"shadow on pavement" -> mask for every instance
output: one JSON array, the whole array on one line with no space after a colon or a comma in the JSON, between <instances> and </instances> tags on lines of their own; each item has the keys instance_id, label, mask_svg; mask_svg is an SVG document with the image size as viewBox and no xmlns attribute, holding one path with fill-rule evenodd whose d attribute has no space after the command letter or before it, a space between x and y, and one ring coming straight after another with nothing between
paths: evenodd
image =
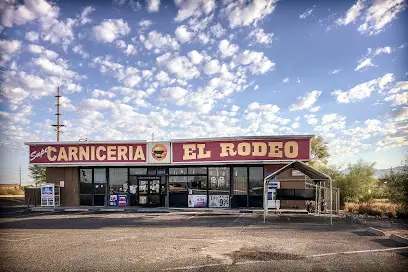
<instances>
[{"instance_id":1,"label":"shadow on pavement","mask_svg":"<svg viewBox=\"0 0 408 272\"><path fill-rule=\"evenodd\" d=\"M32 217L34 218L27 217L20 219L18 218L14 221L4 222L0 223L0 229L98 229L110 227L155 228L184 227L255 227L261 229L266 228L280 230L295 230L309 232L343 231L350 227L347 223L340 219L333 221L333 226L328 225L327 221L319 220L315 220L315 218L301 217L291 217L289 221L286 217L270 217L264 225L262 216L246 217L239 217L230 215L208 216L202 216L180 215L173 217L173 215L169 216L150 216L142 215L138 217L126 217L126 214L121 214L119 218L117 212L110 217L111 214L98 215L84 214L81 218L65 216L63 217L49 218L49 214Z\"/></svg>"},{"instance_id":2,"label":"shadow on pavement","mask_svg":"<svg viewBox=\"0 0 408 272\"><path fill-rule=\"evenodd\" d=\"M405 247L406 245L402 243L400 243L394 240L385 237L381 239L375 239L372 241L376 242L381 245L385 247L395 248L396 247Z\"/></svg>"}]
</instances>

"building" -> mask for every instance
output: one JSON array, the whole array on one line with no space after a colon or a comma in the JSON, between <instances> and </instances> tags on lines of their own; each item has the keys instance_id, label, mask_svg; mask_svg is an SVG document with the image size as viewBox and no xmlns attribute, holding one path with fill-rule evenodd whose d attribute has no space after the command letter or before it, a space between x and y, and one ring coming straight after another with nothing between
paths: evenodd
<instances>
[{"instance_id":1,"label":"building","mask_svg":"<svg viewBox=\"0 0 408 272\"><path fill-rule=\"evenodd\" d=\"M30 164L46 167L47 182L61 186L61 206L137 206L160 207L229 207L234 208L263 207L263 181L266 176L294 160L309 161L311 149L310 142L312 135L301 136L272 136L174 140L158 142L134 141L99 142L29 142L30 152L29 156ZM306 176L290 170L279 175L280 188L295 189L306 189ZM305 208L305 201L290 200L281 202L281 208ZM288 181L288 179L297 179L300 181Z\"/></svg>"}]
</instances>

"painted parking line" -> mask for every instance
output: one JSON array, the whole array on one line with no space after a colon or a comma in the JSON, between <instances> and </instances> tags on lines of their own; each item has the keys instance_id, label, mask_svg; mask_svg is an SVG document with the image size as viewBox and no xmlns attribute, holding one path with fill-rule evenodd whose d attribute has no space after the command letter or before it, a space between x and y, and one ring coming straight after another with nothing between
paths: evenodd
<instances>
[{"instance_id":1,"label":"painted parking line","mask_svg":"<svg viewBox=\"0 0 408 272\"><path fill-rule=\"evenodd\" d=\"M403 246L405 247L388 248L382 249L364 250L355 251L339 252L327 253L311 255L307 256L307 258L321 257L337 255L345 254L349 254L366 253L378 252L391 251L400 250L404 249L408 249L408 246Z\"/></svg>"},{"instance_id":2,"label":"painted parking line","mask_svg":"<svg viewBox=\"0 0 408 272\"><path fill-rule=\"evenodd\" d=\"M2 241L11 242L16 242L32 240L46 237L56 236L59 234L33 234L29 233L23 234L25 233L19 233L20 237L12 237L15 239L13 239L10 237L0 237L1 242ZM23 235L32 236L30 237L26 237L24 238L20 236Z\"/></svg>"},{"instance_id":3,"label":"painted parking line","mask_svg":"<svg viewBox=\"0 0 408 272\"><path fill-rule=\"evenodd\" d=\"M236 223L243 215L242 214L240 215L235 219L234 218L233 223Z\"/></svg>"}]
</instances>

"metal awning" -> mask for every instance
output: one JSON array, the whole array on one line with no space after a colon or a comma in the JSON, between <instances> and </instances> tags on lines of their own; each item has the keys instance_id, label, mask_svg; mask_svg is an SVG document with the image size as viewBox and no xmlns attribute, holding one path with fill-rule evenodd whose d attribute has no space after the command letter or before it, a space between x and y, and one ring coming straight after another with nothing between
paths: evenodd
<instances>
[{"instance_id":1,"label":"metal awning","mask_svg":"<svg viewBox=\"0 0 408 272\"><path fill-rule=\"evenodd\" d=\"M329 181L330 189L330 225L332 225L332 181L331 177L304 163L300 161L293 161L273 173L269 175L264 178L264 193L263 197L264 215L264 224L268 213L268 183L277 176L281 173L288 169L293 169L297 170L301 172L307 176L315 182L325 181Z\"/></svg>"},{"instance_id":2,"label":"metal awning","mask_svg":"<svg viewBox=\"0 0 408 272\"><path fill-rule=\"evenodd\" d=\"M299 161L293 161L293 162L283 167L271 174L267 176L263 181L268 182L281 173L287 170L288 169L293 169L297 170L301 172L307 176L312 180L316 182L321 181L328 180L332 179L329 176L306 164L306 163Z\"/></svg>"}]
</instances>

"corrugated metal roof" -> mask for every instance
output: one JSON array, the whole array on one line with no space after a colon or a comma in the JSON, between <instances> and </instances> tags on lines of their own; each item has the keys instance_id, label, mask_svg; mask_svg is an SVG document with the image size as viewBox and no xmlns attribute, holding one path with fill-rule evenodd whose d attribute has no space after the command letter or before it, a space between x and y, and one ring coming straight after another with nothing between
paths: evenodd
<instances>
[{"instance_id":1,"label":"corrugated metal roof","mask_svg":"<svg viewBox=\"0 0 408 272\"><path fill-rule=\"evenodd\" d=\"M288 169L294 169L298 170L309 177L311 179L316 182L316 181L331 180L331 177L304 163L300 161L292 161L294 162L288 164L280 169L269 175L264 179L266 180L270 180L274 178L276 176Z\"/></svg>"}]
</instances>

